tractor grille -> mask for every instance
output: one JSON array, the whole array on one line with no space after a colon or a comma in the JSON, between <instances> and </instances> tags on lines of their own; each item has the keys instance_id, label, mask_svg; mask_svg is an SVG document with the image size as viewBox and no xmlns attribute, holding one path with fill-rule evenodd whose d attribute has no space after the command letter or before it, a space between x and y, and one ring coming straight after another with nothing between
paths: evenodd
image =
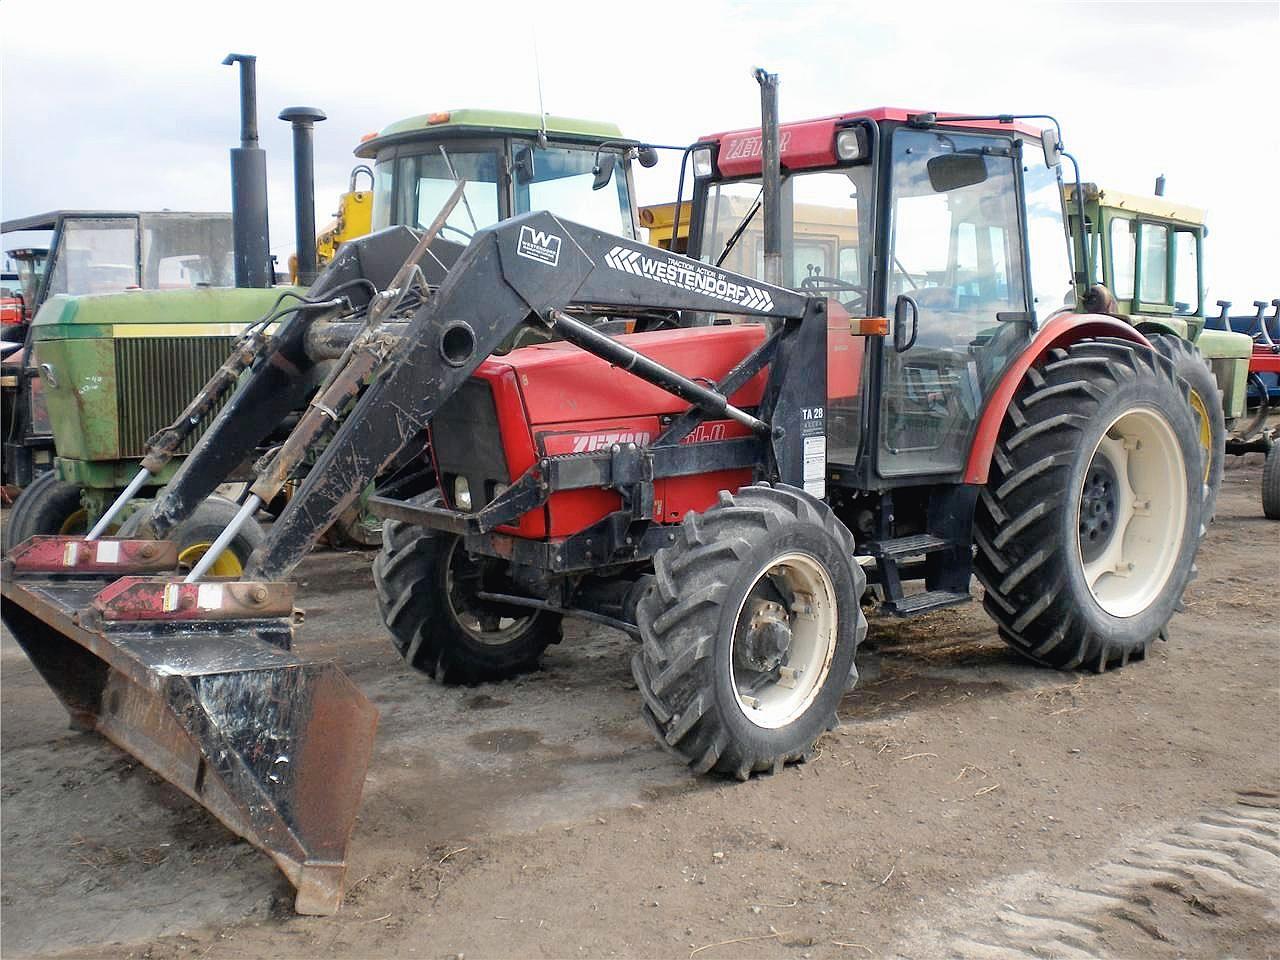
<instances>
[{"instance_id":1,"label":"tractor grille","mask_svg":"<svg viewBox=\"0 0 1280 960\"><path fill-rule=\"evenodd\" d=\"M122 457L139 457L145 454L147 441L153 434L173 421L229 355L236 338L232 336L202 337L119 338L114 341L116 366L120 453ZM202 431L197 431L180 449L181 454L189 452Z\"/></svg>"}]
</instances>

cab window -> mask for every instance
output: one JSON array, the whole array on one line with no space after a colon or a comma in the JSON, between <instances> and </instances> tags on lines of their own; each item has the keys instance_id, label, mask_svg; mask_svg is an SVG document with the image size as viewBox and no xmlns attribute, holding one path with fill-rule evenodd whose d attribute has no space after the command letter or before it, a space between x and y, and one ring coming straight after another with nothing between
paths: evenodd
<instances>
[{"instance_id":1,"label":"cab window","mask_svg":"<svg viewBox=\"0 0 1280 960\"><path fill-rule=\"evenodd\" d=\"M1141 254L1141 277L1139 298L1141 302L1152 304L1166 304L1168 300L1168 277L1169 229L1166 225L1142 222L1140 226Z\"/></svg>"}]
</instances>

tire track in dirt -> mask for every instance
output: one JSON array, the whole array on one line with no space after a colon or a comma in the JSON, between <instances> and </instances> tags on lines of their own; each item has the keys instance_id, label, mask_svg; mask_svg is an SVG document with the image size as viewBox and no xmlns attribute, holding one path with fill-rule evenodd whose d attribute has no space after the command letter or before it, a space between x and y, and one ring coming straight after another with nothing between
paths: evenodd
<instances>
[{"instance_id":1,"label":"tire track in dirt","mask_svg":"<svg viewBox=\"0 0 1280 960\"><path fill-rule=\"evenodd\" d=\"M1254 912L1241 909L1245 901L1262 901L1263 913L1280 934L1280 794L1266 790L1240 791L1235 803L1136 842L1117 856L1094 864L1067 881L1030 873L1002 881L979 897L979 903L1000 903L993 915L989 907L966 908L929 925L932 930L912 939L923 951L967 958L1051 957L1078 958L1118 955L1176 955L1209 925L1221 930L1226 947L1232 938L1230 915Z\"/></svg>"}]
</instances>

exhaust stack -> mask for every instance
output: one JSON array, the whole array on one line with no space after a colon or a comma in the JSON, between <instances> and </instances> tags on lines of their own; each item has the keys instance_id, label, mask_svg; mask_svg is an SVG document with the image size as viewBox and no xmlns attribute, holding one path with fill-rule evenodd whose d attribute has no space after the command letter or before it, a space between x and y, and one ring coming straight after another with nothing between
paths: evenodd
<instances>
[{"instance_id":1,"label":"exhaust stack","mask_svg":"<svg viewBox=\"0 0 1280 960\"><path fill-rule=\"evenodd\" d=\"M290 107L281 111L278 118L292 124L295 195L295 214L297 273L299 285L310 286L314 281L318 271L316 247L314 173L314 123L326 120L326 115L321 109L310 107Z\"/></svg>"},{"instance_id":2,"label":"exhaust stack","mask_svg":"<svg viewBox=\"0 0 1280 960\"><path fill-rule=\"evenodd\" d=\"M235 282L237 287L270 287L274 280L274 270L270 259L268 219L266 153L259 146L258 135L255 63L257 56L231 53L221 63L240 66L241 146L231 149L232 208Z\"/></svg>"},{"instance_id":3,"label":"exhaust stack","mask_svg":"<svg viewBox=\"0 0 1280 960\"><path fill-rule=\"evenodd\" d=\"M761 129L761 174L763 209L764 281L775 286L783 286L782 256L780 146L777 93L778 89L778 76L757 67L754 75L760 86L762 122Z\"/></svg>"}]
</instances>

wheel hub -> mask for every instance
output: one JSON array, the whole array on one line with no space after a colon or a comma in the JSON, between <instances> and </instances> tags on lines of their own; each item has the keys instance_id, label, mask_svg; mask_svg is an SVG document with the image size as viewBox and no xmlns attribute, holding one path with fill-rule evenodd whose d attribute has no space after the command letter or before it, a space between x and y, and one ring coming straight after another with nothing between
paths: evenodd
<instances>
[{"instance_id":1,"label":"wheel hub","mask_svg":"<svg viewBox=\"0 0 1280 960\"><path fill-rule=\"evenodd\" d=\"M1088 563L1098 558L1105 550L1117 528L1119 483L1115 466L1104 453L1098 452L1092 461L1086 474L1081 495L1079 527L1080 546L1083 559Z\"/></svg>"},{"instance_id":2,"label":"wheel hub","mask_svg":"<svg viewBox=\"0 0 1280 960\"><path fill-rule=\"evenodd\" d=\"M741 644L736 647L740 666L748 670L760 673L772 673L785 662L791 647L793 637L787 613L781 604L769 601L757 601L749 622L746 636Z\"/></svg>"}]
</instances>

